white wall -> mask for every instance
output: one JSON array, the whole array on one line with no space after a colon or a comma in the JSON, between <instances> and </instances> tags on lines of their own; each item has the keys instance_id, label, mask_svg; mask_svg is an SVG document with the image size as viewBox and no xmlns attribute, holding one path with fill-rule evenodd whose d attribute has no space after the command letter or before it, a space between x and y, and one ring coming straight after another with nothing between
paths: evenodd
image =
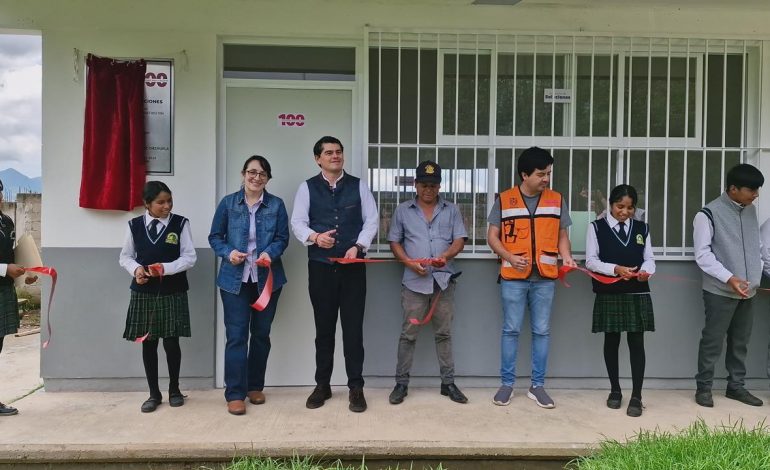
<instances>
[{"instance_id":1,"label":"white wall","mask_svg":"<svg viewBox=\"0 0 770 470\"><path fill-rule=\"evenodd\" d=\"M217 36L264 40L271 37L273 42L311 42L313 38L348 38L351 45L361 44L365 25L402 27L517 31L616 32L620 34L707 35L717 37L770 37L770 2L742 1L728 3L728 8L710 5L693 8L685 1L645 8L626 2L622 8L611 8L606 2L590 8L590 2L564 0L540 4L526 1L514 7L468 5L470 0L370 1L346 0L324 1L242 1L174 0L158 1L83 0L4 0L0 6L0 30L23 29L43 30L43 181L46 195L43 207L43 245L47 247L115 247L121 244L125 222L130 216L117 211L84 210L78 207L82 147L84 92L82 57L74 71L73 49L113 57L173 57L178 60L175 70L175 176L163 178L175 193L176 211L192 218L195 245L206 247L207 225L216 203L215 181L217 89ZM190 68L185 70L180 50L186 50Z\"/></svg>"}]
</instances>

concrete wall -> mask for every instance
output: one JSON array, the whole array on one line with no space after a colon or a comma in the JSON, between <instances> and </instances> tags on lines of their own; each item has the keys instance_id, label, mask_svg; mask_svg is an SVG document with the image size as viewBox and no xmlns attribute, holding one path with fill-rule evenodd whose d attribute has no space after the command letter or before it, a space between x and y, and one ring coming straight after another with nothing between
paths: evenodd
<instances>
[{"instance_id":1,"label":"concrete wall","mask_svg":"<svg viewBox=\"0 0 770 470\"><path fill-rule=\"evenodd\" d=\"M55 343L42 354L42 371L48 389L143 388L139 348L120 339L128 295L128 276L116 265L126 221L140 212L90 211L78 207L84 104L83 62L72 51L115 57L171 57L175 59L175 175L161 178L174 190L175 211L191 218L193 236L200 259L192 273L193 339L184 342L183 374L185 387L211 386L214 374L215 261L206 241L209 223L222 188L218 186L217 159L221 153L218 114L219 83L218 50L220 40L282 44L332 44L362 47L365 26L485 31L674 36L770 39L770 3L756 0L689 2L592 2L585 0L525 1L516 7L472 6L468 0L332 0L323 2L170 0L125 2L117 0L6 0L0 3L0 31L35 30L43 32L43 183L48 196L43 202L42 244L47 262L58 267L61 277L54 310ZM648 377L666 379L660 386L682 383L690 387L703 312L698 282L670 283L663 274L698 279L693 262L660 262L661 275L653 283L658 331L648 338ZM500 304L495 277L496 263L488 260L460 260L464 273L458 290L455 346L458 374L470 383L495 384L499 359ZM600 337L590 334L591 297L586 280L576 279L572 289L559 289L553 315L553 344L549 372L553 384L604 385ZM370 268L366 335L367 347L366 372L371 383L391 383L400 316L398 301L399 267L382 265ZM312 360L313 342L294 343L290 324L313 321L311 312L282 312L278 314L292 320L275 323L274 343L292 344L294 354L274 357L270 367L291 367L293 362ZM767 304L763 296L760 301L748 372L754 378L763 377L767 331ZM436 368L428 331L420 340L414 374L435 377ZM306 280L289 272L291 287L283 295L306 295ZM764 78L762 115L770 110L770 78ZM762 148L770 148L770 119L763 119ZM521 348L520 373L527 375L527 338ZM348 160L361 159L363 145L348 150ZM357 123L353 139L362 142L362 123ZM760 201L763 219L770 215L770 205ZM764 64L770 64L770 47L764 47ZM769 165L764 150L759 164ZM293 241L290 250L302 249Z\"/></svg>"}]
</instances>

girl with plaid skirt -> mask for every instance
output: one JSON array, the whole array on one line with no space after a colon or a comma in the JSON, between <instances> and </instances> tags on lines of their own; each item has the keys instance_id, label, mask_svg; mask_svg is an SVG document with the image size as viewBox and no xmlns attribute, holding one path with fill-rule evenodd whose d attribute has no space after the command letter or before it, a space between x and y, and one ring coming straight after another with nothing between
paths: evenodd
<instances>
[{"instance_id":1,"label":"girl with plaid skirt","mask_svg":"<svg viewBox=\"0 0 770 470\"><path fill-rule=\"evenodd\" d=\"M150 396L141 406L141 412L154 412L163 401L158 382L158 352L159 338L163 338L163 344L166 355L169 375L169 404L173 407L183 406L184 396L179 389L179 377L181 361L180 337L191 337L187 292L188 283L185 271L193 267L197 260L188 220L180 215L171 213L173 201L171 192L167 185L159 181L148 181L144 188L143 197L146 213L129 221L124 243L119 262L134 278L131 285L131 295L123 337L131 342L143 338L142 355Z\"/></svg>"},{"instance_id":2,"label":"girl with plaid skirt","mask_svg":"<svg viewBox=\"0 0 770 470\"><path fill-rule=\"evenodd\" d=\"M586 240L586 267L590 270L604 275L620 277L624 280L611 284L603 284L593 279L593 289L596 294L593 312L592 332L604 332L604 357L610 381L611 390L606 403L609 408L617 409L621 407L622 395L619 380L618 352L622 332L626 332L630 355L632 379L632 393L627 409L627 415L635 417L641 416L643 408L641 393L645 366L644 331L654 331L654 317L648 282L649 277L655 272L655 264L652 251L648 225L633 218L638 197L636 190L630 185L624 184L614 187L609 196L610 212L589 225Z\"/></svg>"},{"instance_id":3,"label":"girl with plaid skirt","mask_svg":"<svg viewBox=\"0 0 770 470\"><path fill-rule=\"evenodd\" d=\"M19 325L19 312L16 292L13 279L25 274L25 268L14 263L15 227L11 219L0 211L0 353L2 349L5 335L17 333ZM16 408L7 406L0 402L0 416L10 416L18 413ZM31 275L24 280L28 285L37 280L37 276ZM0 204L3 200L3 184L0 180Z\"/></svg>"}]
</instances>

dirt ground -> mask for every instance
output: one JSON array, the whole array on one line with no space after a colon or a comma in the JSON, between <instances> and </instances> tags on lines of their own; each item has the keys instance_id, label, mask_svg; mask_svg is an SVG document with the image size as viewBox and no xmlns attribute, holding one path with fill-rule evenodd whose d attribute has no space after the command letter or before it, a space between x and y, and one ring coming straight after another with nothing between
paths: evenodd
<instances>
[{"instance_id":1,"label":"dirt ground","mask_svg":"<svg viewBox=\"0 0 770 470\"><path fill-rule=\"evenodd\" d=\"M19 332L23 332L39 328L40 326L40 309L35 309L23 313L23 316L21 317L20 324Z\"/></svg>"}]
</instances>

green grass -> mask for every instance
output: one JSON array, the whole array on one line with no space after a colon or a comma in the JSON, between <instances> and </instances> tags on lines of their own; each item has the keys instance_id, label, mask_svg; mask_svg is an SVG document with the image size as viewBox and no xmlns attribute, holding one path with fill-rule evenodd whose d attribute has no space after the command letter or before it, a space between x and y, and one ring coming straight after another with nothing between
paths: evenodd
<instances>
[{"instance_id":1,"label":"green grass","mask_svg":"<svg viewBox=\"0 0 770 470\"><path fill-rule=\"evenodd\" d=\"M751 429L744 428L742 422L711 428L700 419L687 428L676 433L659 431L640 431L635 438L626 443L610 440L602 443L599 450L594 455L578 459L570 464L568 468L578 470L635 470L644 469L667 470L727 470L742 469L751 470L770 469L770 430L762 423Z\"/></svg>"},{"instance_id":2,"label":"green grass","mask_svg":"<svg viewBox=\"0 0 770 470\"><path fill-rule=\"evenodd\" d=\"M249 457L245 457L236 459L229 465L222 468L225 470L369 470L362 459L361 464L353 465L345 465L339 460L330 462L326 462L320 459L311 457L300 457L296 456L290 459L280 459ZM396 467L389 470L422 470L422 467ZM448 470L440 464L434 470Z\"/></svg>"}]
</instances>

